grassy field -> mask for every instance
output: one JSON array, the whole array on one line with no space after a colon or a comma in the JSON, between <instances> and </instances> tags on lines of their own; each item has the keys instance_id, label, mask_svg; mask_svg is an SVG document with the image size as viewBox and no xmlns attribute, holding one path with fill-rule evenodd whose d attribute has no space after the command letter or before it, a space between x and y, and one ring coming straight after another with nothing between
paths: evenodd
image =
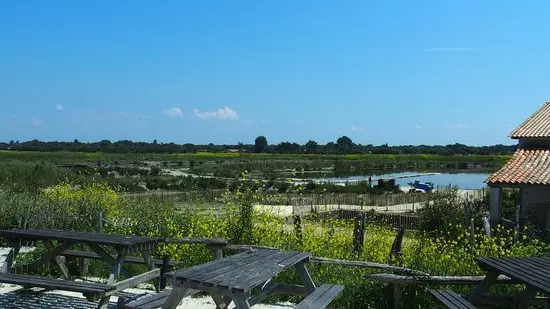
<instances>
[{"instance_id":1,"label":"grassy field","mask_svg":"<svg viewBox=\"0 0 550 309\"><path fill-rule=\"evenodd\" d=\"M485 237L482 229L477 229L475 235L469 235L464 227L459 224L444 226L446 230L407 232L404 239L401 259L390 258L390 249L396 232L392 229L371 223L367 225L363 250L360 254L353 251L353 222L349 220L310 216L304 217L300 228L288 223L287 219L275 214L254 212L252 204L260 199L261 190L252 189L244 184L233 193L229 192L223 206L216 212L209 211L208 205L197 202L185 205L161 202L146 199L138 201L131 199L101 183L96 183L74 190L70 183L64 183L38 194L0 191L0 228L55 228L86 231L98 231L97 211L102 211L104 220L103 225L105 233L113 233L181 238L204 237L209 238L222 237L235 244L248 244L275 247L286 250L312 251L313 256L340 259L358 260L404 266L436 275L478 275L483 273L477 266L474 257L486 255L495 256L525 256L546 254L546 245L521 233L517 238L510 231L494 230L491 241ZM364 275L378 270L322 264L313 264L309 267L315 282L342 284L346 286L343 296L333 304L334 308L390 308L392 304L391 287L375 281L365 280ZM182 268L212 260L212 253L202 245L171 244L159 247L155 256L169 255L170 259L183 262ZM439 308L427 292L427 285L404 287L404 308ZM297 283L297 276L293 272L279 276L277 280L287 283ZM92 275L105 276L106 268L94 262L90 270ZM504 287L499 290L503 292L516 287ZM46 272L47 275L58 276L58 273ZM457 292L465 292L464 288L458 287Z\"/></svg>"},{"instance_id":2,"label":"grassy field","mask_svg":"<svg viewBox=\"0 0 550 309\"><path fill-rule=\"evenodd\" d=\"M0 151L0 159L44 160L57 162L64 161L73 162L102 159L109 160L222 160L328 160L362 160L385 161L414 161L423 162L427 161L446 162L454 162L461 161L472 163L491 163L502 164L511 157L508 155L473 155L463 156L453 155L449 156L425 154L417 155L348 154L338 155L310 154L278 154L256 153L178 153L174 154L134 153L117 154L96 152L95 153L77 152L46 152Z\"/></svg>"}]
</instances>

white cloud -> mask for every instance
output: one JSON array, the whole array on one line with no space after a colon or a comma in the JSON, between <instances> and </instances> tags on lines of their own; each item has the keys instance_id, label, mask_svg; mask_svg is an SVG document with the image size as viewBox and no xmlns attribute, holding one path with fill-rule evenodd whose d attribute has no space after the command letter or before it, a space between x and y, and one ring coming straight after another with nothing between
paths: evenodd
<instances>
[{"instance_id":1,"label":"white cloud","mask_svg":"<svg viewBox=\"0 0 550 309\"><path fill-rule=\"evenodd\" d=\"M355 132L364 131L365 129L366 128L356 126L354 125L351 126L351 131Z\"/></svg>"},{"instance_id":2,"label":"white cloud","mask_svg":"<svg viewBox=\"0 0 550 309\"><path fill-rule=\"evenodd\" d=\"M167 109L163 110L163 114L164 114L170 117L179 118L183 118L184 116L183 112L180 108L176 107L174 107Z\"/></svg>"},{"instance_id":3,"label":"white cloud","mask_svg":"<svg viewBox=\"0 0 550 309\"><path fill-rule=\"evenodd\" d=\"M57 104L55 107L56 110L59 111L63 111L64 109L64 108L61 104Z\"/></svg>"},{"instance_id":4,"label":"white cloud","mask_svg":"<svg viewBox=\"0 0 550 309\"><path fill-rule=\"evenodd\" d=\"M420 129L423 127L421 125L417 124L415 126L416 129Z\"/></svg>"},{"instance_id":5,"label":"white cloud","mask_svg":"<svg viewBox=\"0 0 550 309\"><path fill-rule=\"evenodd\" d=\"M466 47L436 47L434 48L425 48L420 50L420 51L427 52L465 52L478 50L476 48Z\"/></svg>"},{"instance_id":6,"label":"white cloud","mask_svg":"<svg viewBox=\"0 0 550 309\"><path fill-rule=\"evenodd\" d=\"M32 118L31 120L33 125L36 126L43 126L44 122L41 120L36 118Z\"/></svg>"},{"instance_id":7,"label":"white cloud","mask_svg":"<svg viewBox=\"0 0 550 309\"><path fill-rule=\"evenodd\" d=\"M221 108L220 108L214 111L210 111L202 112L196 108L193 110L196 116L201 119L206 120L210 119L229 120L238 120L239 116L237 112L226 106L227 107Z\"/></svg>"}]
</instances>

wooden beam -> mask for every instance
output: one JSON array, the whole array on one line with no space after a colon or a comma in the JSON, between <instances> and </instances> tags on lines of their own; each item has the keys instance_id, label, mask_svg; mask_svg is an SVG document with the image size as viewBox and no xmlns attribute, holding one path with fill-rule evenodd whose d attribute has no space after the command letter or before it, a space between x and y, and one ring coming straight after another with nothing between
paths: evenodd
<instances>
[{"instance_id":1,"label":"wooden beam","mask_svg":"<svg viewBox=\"0 0 550 309\"><path fill-rule=\"evenodd\" d=\"M116 262L115 257L114 257L103 249L102 247L96 244L88 243L89 248L93 250L96 253L104 260L111 265Z\"/></svg>"},{"instance_id":2,"label":"wooden beam","mask_svg":"<svg viewBox=\"0 0 550 309\"><path fill-rule=\"evenodd\" d=\"M385 273L380 273L378 274L369 274L365 275L365 278L393 284L430 284L453 285L476 285L482 283L486 276L407 276ZM497 278L497 284L514 284L520 282L512 280L508 277L502 275Z\"/></svg>"},{"instance_id":3,"label":"wooden beam","mask_svg":"<svg viewBox=\"0 0 550 309\"><path fill-rule=\"evenodd\" d=\"M157 268L138 275L109 285L116 287L115 289L105 294L108 296L115 294L120 291L137 286L137 285L159 277L160 275L160 270L161 269Z\"/></svg>"},{"instance_id":4,"label":"wooden beam","mask_svg":"<svg viewBox=\"0 0 550 309\"><path fill-rule=\"evenodd\" d=\"M331 264L345 266L352 266L370 268L381 269L393 272L399 274L411 275L418 276L429 276L429 274L419 271L402 267L394 266L386 264L375 263L371 262L350 260L343 260L326 258L318 257L311 257L309 262L327 264Z\"/></svg>"}]
</instances>

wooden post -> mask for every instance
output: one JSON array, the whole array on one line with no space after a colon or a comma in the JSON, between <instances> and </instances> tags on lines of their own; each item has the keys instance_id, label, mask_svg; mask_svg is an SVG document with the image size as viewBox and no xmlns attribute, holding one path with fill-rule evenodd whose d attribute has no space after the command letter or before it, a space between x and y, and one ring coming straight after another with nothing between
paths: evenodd
<instances>
[{"instance_id":1,"label":"wooden post","mask_svg":"<svg viewBox=\"0 0 550 309\"><path fill-rule=\"evenodd\" d=\"M487 238L490 239L491 239L491 227L489 218L485 217L482 218L484 230Z\"/></svg>"},{"instance_id":2,"label":"wooden post","mask_svg":"<svg viewBox=\"0 0 550 309\"><path fill-rule=\"evenodd\" d=\"M103 215L101 211L99 211L98 214L98 229L99 233L103 233Z\"/></svg>"},{"instance_id":3,"label":"wooden post","mask_svg":"<svg viewBox=\"0 0 550 309\"><path fill-rule=\"evenodd\" d=\"M354 222L353 248L353 252L359 254L357 255L361 255L363 251L364 238L365 228L365 215L363 214L358 214L355 219Z\"/></svg>"},{"instance_id":4,"label":"wooden post","mask_svg":"<svg viewBox=\"0 0 550 309\"><path fill-rule=\"evenodd\" d=\"M491 187L490 190L490 217L489 215L490 221L490 226L492 227L496 227L500 220L501 214L501 206L502 192L502 188L500 187Z\"/></svg>"},{"instance_id":5,"label":"wooden post","mask_svg":"<svg viewBox=\"0 0 550 309\"><path fill-rule=\"evenodd\" d=\"M515 241L518 241L519 239L520 225L521 207L519 203L518 205L516 205L515 215L514 236Z\"/></svg>"},{"instance_id":6,"label":"wooden post","mask_svg":"<svg viewBox=\"0 0 550 309\"><path fill-rule=\"evenodd\" d=\"M302 233L301 220L301 216L299 215L295 215L294 218L294 223L295 233L300 245L302 245Z\"/></svg>"},{"instance_id":7,"label":"wooden post","mask_svg":"<svg viewBox=\"0 0 550 309\"><path fill-rule=\"evenodd\" d=\"M398 231L395 239L392 245L391 251L390 254L390 260L395 259L398 263L399 264L401 263L402 243L405 230L403 225L402 227L402 224Z\"/></svg>"},{"instance_id":8,"label":"wooden post","mask_svg":"<svg viewBox=\"0 0 550 309\"><path fill-rule=\"evenodd\" d=\"M466 206L465 207L465 215L464 228L467 229L468 229L470 223L471 215L471 211L470 202L467 202Z\"/></svg>"},{"instance_id":9,"label":"wooden post","mask_svg":"<svg viewBox=\"0 0 550 309\"><path fill-rule=\"evenodd\" d=\"M167 273L170 272L170 268L169 263L170 259L169 255L164 255L163 258L163 263L161 268L160 277L160 290L164 290L166 287L166 278L163 276Z\"/></svg>"}]
</instances>

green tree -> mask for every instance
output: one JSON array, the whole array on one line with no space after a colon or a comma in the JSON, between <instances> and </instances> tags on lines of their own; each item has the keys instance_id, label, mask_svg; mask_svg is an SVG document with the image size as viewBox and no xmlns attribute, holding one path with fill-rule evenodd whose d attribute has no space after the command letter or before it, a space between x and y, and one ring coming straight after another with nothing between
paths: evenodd
<instances>
[{"instance_id":1,"label":"green tree","mask_svg":"<svg viewBox=\"0 0 550 309\"><path fill-rule=\"evenodd\" d=\"M317 151L318 143L312 140L309 140L305 145L306 151L309 153L316 153Z\"/></svg>"},{"instance_id":2,"label":"green tree","mask_svg":"<svg viewBox=\"0 0 550 309\"><path fill-rule=\"evenodd\" d=\"M254 148L254 152L259 153L265 151L265 149L268 145L268 143L266 137L262 136L258 136L255 140Z\"/></svg>"},{"instance_id":3,"label":"green tree","mask_svg":"<svg viewBox=\"0 0 550 309\"><path fill-rule=\"evenodd\" d=\"M350 138L346 136L341 136L343 137L338 138L336 142L337 146L340 151L349 151L352 147L353 143L351 139Z\"/></svg>"}]
</instances>

